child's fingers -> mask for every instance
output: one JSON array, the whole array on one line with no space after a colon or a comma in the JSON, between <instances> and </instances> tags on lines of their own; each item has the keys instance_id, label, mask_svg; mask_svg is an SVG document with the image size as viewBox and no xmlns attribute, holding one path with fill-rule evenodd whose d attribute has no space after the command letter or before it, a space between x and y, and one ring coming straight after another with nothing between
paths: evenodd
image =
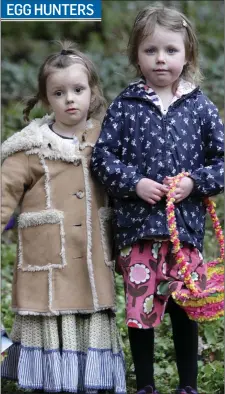
<instances>
[{"instance_id":1,"label":"child's fingers","mask_svg":"<svg viewBox=\"0 0 225 394\"><path fill-rule=\"evenodd\" d=\"M151 197L153 200L157 202L161 200L162 196L162 193L158 194L153 194Z\"/></svg>"},{"instance_id":2,"label":"child's fingers","mask_svg":"<svg viewBox=\"0 0 225 394\"><path fill-rule=\"evenodd\" d=\"M169 191L169 187L167 185L159 184L157 188L159 190L164 194L168 192Z\"/></svg>"},{"instance_id":3,"label":"child's fingers","mask_svg":"<svg viewBox=\"0 0 225 394\"><path fill-rule=\"evenodd\" d=\"M154 194L155 195L160 197L160 199L169 191L168 187L164 188L159 188L159 189L157 188L154 190L151 196L152 197L154 198Z\"/></svg>"},{"instance_id":4,"label":"child's fingers","mask_svg":"<svg viewBox=\"0 0 225 394\"><path fill-rule=\"evenodd\" d=\"M184 196L180 193L176 193L175 196L175 202L178 203L181 201L182 201L183 197Z\"/></svg>"},{"instance_id":5,"label":"child's fingers","mask_svg":"<svg viewBox=\"0 0 225 394\"><path fill-rule=\"evenodd\" d=\"M148 197L147 202L152 205L156 204L157 201L155 201L151 198L149 198Z\"/></svg>"},{"instance_id":6,"label":"child's fingers","mask_svg":"<svg viewBox=\"0 0 225 394\"><path fill-rule=\"evenodd\" d=\"M172 180L168 179L164 179L163 181L163 185L170 186L172 182Z\"/></svg>"},{"instance_id":7,"label":"child's fingers","mask_svg":"<svg viewBox=\"0 0 225 394\"><path fill-rule=\"evenodd\" d=\"M173 177L166 176L164 179L165 180L171 182L173 179Z\"/></svg>"},{"instance_id":8,"label":"child's fingers","mask_svg":"<svg viewBox=\"0 0 225 394\"><path fill-rule=\"evenodd\" d=\"M151 201L149 201L151 205L155 205L157 202L151 199L149 200Z\"/></svg>"},{"instance_id":9,"label":"child's fingers","mask_svg":"<svg viewBox=\"0 0 225 394\"><path fill-rule=\"evenodd\" d=\"M156 190L150 194L147 199L147 203L148 202L151 204L155 204L160 201L163 195L159 190Z\"/></svg>"}]
</instances>

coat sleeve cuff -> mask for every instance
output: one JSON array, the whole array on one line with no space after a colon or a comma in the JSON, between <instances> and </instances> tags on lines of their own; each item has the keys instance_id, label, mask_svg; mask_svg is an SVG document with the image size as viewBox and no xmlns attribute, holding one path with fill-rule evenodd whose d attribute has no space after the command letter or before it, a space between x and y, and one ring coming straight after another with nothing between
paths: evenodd
<instances>
[{"instance_id":1,"label":"coat sleeve cuff","mask_svg":"<svg viewBox=\"0 0 225 394\"><path fill-rule=\"evenodd\" d=\"M194 184L194 186L190 195L203 195L204 193L202 191L202 181L200 176L196 174L190 174L189 177L193 180Z\"/></svg>"},{"instance_id":2,"label":"coat sleeve cuff","mask_svg":"<svg viewBox=\"0 0 225 394\"><path fill-rule=\"evenodd\" d=\"M129 195L125 195L124 198L128 198L131 197L135 198L139 198L136 192L136 186L141 179L146 178L143 175L139 174L135 174L131 180L130 182Z\"/></svg>"}]
</instances>

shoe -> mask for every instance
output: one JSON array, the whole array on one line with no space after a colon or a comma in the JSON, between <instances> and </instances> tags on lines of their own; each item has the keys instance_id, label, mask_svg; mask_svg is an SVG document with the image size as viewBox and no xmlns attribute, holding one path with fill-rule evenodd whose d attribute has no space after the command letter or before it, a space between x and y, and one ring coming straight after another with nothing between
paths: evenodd
<instances>
[{"instance_id":1,"label":"shoe","mask_svg":"<svg viewBox=\"0 0 225 394\"><path fill-rule=\"evenodd\" d=\"M189 386L187 386L183 389L177 389L175 393L176 394L198 394L198 392Z\"/></svg>"},{"instance_id":2,"label":"shoe","mask_svg":"<svg viewBox=\"0 0 225 394\"><path fill-rule=\"evenodd\" d=\"M158 394L160 393L156 390L153 390L152 386L146 386L145 388L137 392L137 394Z\"/></svg>"},{"instance_id":3,"label":"shoe","mask_svg":"<svg viewBox=\"0 0 225 394\"><path fill-rule=\"evenodd\" d=\"M156 390L153 390L152 386L149 386L149 385L145 387L146 394L158 394L160 393Z\"/></svg>"},{"instance_id":4,"label":"shoe","mask_svg":"<svg viewBox=\"0 0 225 394\"><path fill-rule=\"evenodd\" d=\"M187 394L198 394L198 392L189 386L186 386L185 389Z\"/></svg>"}]
</instances>

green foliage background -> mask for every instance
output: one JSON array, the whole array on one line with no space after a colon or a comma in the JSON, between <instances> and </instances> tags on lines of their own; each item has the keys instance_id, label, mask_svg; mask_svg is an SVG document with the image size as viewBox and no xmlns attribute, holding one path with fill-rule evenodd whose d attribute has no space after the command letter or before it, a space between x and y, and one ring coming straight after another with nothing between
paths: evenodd
<instances>
[{"instance_id":1,"label":"green foliage background","mask_svg":"<svg viewBox=\"0 0 225 394\"><path fill-rule=\"evenodd\" d=\"M102 0L102 22L2 22L2 141L25 126L22 119L23 99L35 93L38 68L48 54L59 49L52 41L57 40L69 39L77 43L82 50L89 54L97 66L105 95L109 104L134 76L133 70L129 67L126 55L126 47L132 22L138 11L150 3L149 1ZM205 77L202 87L211 100L217 105L223 117L224 82L223 80L224 64L223 33L223 1L214 1L197 0L193 1L168 1L156 2L152 1L151 4L162 4L178 8L188 16L196 27L200 46L202 71ZM199 370L199 394L220 394L224 393L223 366L223 321L218 321L210 324L200 325ZM157 388L164 394L171 394L177 383L177 375L170 323L168 315L156 331L155 370ZM2 315L6 330L11 331L13 315L10 309L12 273L16 250L16 235L12 230L2 236ZM127 329L124 323L124 297L121 277L117 276L118 312L117 317L123 340L127 366L128 394L135 394L135 381L127 334ZM217 256L218 251L212 231L211 224L207 222L205 242L205 259L211 259ZM8 382L3 382L2 393L21 392L15 386ZM218 214L223 224L223 196L216 197ZM32 111L31 116L36 117L41 116L45 111L39 107Z\"/></svg>"}]
</instances>

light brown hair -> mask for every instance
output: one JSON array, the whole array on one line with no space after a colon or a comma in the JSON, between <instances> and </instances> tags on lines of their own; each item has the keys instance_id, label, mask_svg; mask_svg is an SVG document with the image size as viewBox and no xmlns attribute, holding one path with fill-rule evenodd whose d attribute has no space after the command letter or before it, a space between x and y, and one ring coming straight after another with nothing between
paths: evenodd
<instances>
[{"instance_id":1,"label":"light brown hair","mask_svg":"<svg viewBox=\"0 0 225 394\"><path fill-rule=\"evenodd\" d=\"M202 79L202 75L200 71L198 57L198 41L193 27L191 23L185 15L175 9L163 7L147 7L139 12L134 22L128 45L128 55L130 64L134 66L137 72L137 76L142 76L141 71L138 65L138 48L142 41L148 36L154 33L156 25L161 26L169 30L182 33L184 38L185 51L187 63L184 67L181 76L185 80L198 85Z\"/></svg>"},{"instance_id":2,"label":"light brown hair","mask_svg":"<svg viewBox=\"0 0 225 394\"><path fill-rule=\"evenodd\" d=\"M61 51L48 56L42 65L39 70L38 79L38 89L37 94L25 101L26 106L23 111L25 121L29 121L29 116L30 112L35 105L40 102L46 106L48 106L48 102L46 90L46 84L48 76L57 69L63 69L77 63L83 65L87 73L89 85L91 89L91 104L88 113L88 118L92 117L102 118L103 114L105 110L106 103L101 89L98 75L94 65L88 57L80 51L78 49L74 48L72 43L68 41L63 42L59 41L58 43L61 47Z\"/></svg>"}]
</instances>

